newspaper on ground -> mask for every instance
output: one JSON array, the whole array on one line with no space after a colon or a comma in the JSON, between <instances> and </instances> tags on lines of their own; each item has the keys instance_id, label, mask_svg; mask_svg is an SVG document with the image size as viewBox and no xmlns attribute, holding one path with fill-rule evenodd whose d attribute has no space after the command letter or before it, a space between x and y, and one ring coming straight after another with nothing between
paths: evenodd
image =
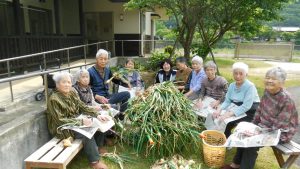
<instances>
[{"instance_id":1,"label":"newspaper on ground","mask_svg":"<svg viewBox=\"0 0 300 169\"><path fill-rule=\"evenodd\" d=\"M207 118L208 113L209 114L211 114L215 111L216 111L215 109L211 107L211 104L216 101L216 100L210 97L204 97L203 101L202 102L202 108L200 108L200 109L195 106L193 106L194 108L195 113L200 116L206 118ZM197 104L196 102L193 104Z\"/></svg>"},{"instance_id":2,"label":"newspaper on ground","mask_svg":"<svg viewBox=\"0 0 300 169\"><path fill-rule=\"evenodd\" d=\"M267 128L262 128L252 123L246 122L240 122L234 130L233 134L228 138L225 144L226 147L258 147L269 146L273 146L277 145L280 139L280 136L281 132L279 129L275 130L271 130Z\"/></svg>"},{"instance_id":3,"label":"newspaper on ground","mask_svg":"<svg viewBox=\"0 0 300 169\"><path fill-rule=\"evenodd\" d=\"M91 118L93 122L91 126L90 127L84 126L64 126L60 129L63 130L65 129L72 130L81 134L85 136L90 139L92 138L97 131L101 131L103 133L107 131L112 128L115 124L113 119L112 118L112 117L107 115L108 121L101 121L96 118L92 117L89 117L85 115L81 115L76 118L80 119L87 118Z\"/></svg>"},{"instance_id":4,"label":"newspaper on ground","mask_svg":"<svg viewBox=\"0 0 300 169\"><path fill-rule=\"evenodd\" d=\"M136 96L137 88L138 87L134 87L130 89L120 85L119 86L118 92L122 92L126 91L130 93L130 98L134 98Z\"/></svg>"},{"instance_id":5,"label":"newspaper on ground","mask_svg":"<svg viewBox=\"0 0 300 169\"><path fill-rule=\"evenodd\" d=\"M205 123L205 125L206 129L211 130L217 130L223 132L225 131L227 124L233 121L235 121L244 117L246 117L246 114L244 113L238 116L233 116L225 119L224 121L219 119L219 118L214 119L212 113L209 113L207 116ZM222 110L221 113L221 115L225 114L227 112L232 111L236 108L239 107L233 103L231 103L226 110Z\"/></svg>"}]
</instances>

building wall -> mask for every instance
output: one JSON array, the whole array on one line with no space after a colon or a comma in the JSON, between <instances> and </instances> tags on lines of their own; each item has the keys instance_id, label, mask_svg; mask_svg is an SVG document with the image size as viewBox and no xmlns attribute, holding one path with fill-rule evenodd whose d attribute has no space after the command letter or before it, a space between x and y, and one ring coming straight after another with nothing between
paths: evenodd
<instances>
[{"instance_id":1,"label":"building wall","mask_svg":"<svg viewBox=\"0 0 300 169\"><path fill-rule=\"evenodd\" d=\"M80 29L79 10L79 5L78 0L59 0L60 4L59 3L60 9L60 21L61 33L64 34L80 34ZM85 3L84 1L83 3Z\"/></svg>"},{"instance_id":2,"label":"building wall","mask_svg":"<svg viewBox=\"0 0 300 169\"><path fill-rule=\"evenodd\" d=\"M54 5L53 0L47 0L44 2L40 2L37 0L20 0L20 4L22 4L24 9L24 14L25 28L25 32L29 33L30 32L29 17L28 10L31 10L27 8L29 7L27 6L32 6L45 9L48 9L52 11L52 17L53 29L53 33L55 33L55 18L54 13L55 13L54 9Z\"/></svg>"},{"instance_id":3,"label":"building wall","mask_svg":"<svg viewBox=\"0 0 300 169\"><path fill-rule=\"evenodd\" d=\"M110 1L106 0L85 0L83 4L84 12L113 12L113 22L114 34L138 34L140 33L139 24L139 10L125 11L123 7L124 3L111 3ZM123 21L120 21L120 16L122 13L124 18Z\"/></svg>"}]
</instances>

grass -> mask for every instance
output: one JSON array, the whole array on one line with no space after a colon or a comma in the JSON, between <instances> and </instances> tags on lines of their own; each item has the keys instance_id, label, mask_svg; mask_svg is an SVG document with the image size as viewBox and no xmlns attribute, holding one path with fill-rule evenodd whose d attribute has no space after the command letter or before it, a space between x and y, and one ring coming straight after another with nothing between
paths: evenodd
<instances>
[{"instance_id":1,"label":"grass","mask_svg":"<svg viewBox=\"0 0 300 169\"><path fill-rule=\"evenodd\" d=\"M123 146L117 145L117 152L122 154L123 153L128 154L136 162L123 165L125 169L143 169L150 168L152 164L154 164L155 160L149 157L145 157L142 153L139 157L131 146ZM256 160L256 164L255 169L275 169L279 168L277 161L273 152L270 147L265 147L260 149L258 159ZM221 75L225 77L229 82L233 81L231 70L231 66L236 60L225 58L216 58L216 61L220 69ZM197 164L201 165L201 168L205 169L209 168L204 164L202 150L195 150L192 146L191 149L186 152L183 152L181 155L187 159L191 159L195 160ZM85 156L82 151L79 155L77 155L68 167L70 169L89 169L87 160ZM264 74L251 74L251 70L248 79L256 85L258 92L260 96L263 94L264 86L263 82ZM239 61L243 61L249 65L250 69L261 68L267 68L272 66L262 61L257 61L244 59ZM232 160L235 153L235 148L226 151L226 156L226 160L225 158L226 163L230 163ZM291 80L287 79L285 87L299 86L300 80ZM119 169L118 165L114 164L109 161L103 160L109 167L111 169ZM108 150L113 151L114 147L109 147ZM293 169L299 168L295 165L290 168Z\"/></svg>"}]
</instances>

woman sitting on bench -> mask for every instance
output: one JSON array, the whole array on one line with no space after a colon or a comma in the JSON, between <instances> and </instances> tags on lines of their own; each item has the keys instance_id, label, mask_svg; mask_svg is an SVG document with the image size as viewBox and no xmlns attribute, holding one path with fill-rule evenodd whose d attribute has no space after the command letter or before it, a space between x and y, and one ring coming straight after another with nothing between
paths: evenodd
<instances>
[{"instance_id":1,"label":"woman sitting on bench","mask_svg":"<svg viewBox=\"0 0 300 169\"><path fill-rule=\"evenodd\" d=\"M64 124L76 121L75 117L76 118L81 114L91 115L89 116L95 117L102 121L108 120L106 116L99 115L95 109L89 107L82 102L76 93L72 88L71 75L66 72L61 72L63 73L58 73L53 76L53 80L54 80L56 84L56 88L53 92L48 101L47 105L47 109L48 127L51 134L59 138L67 138L71 136L76 139L82 139L83 147L84 151L87 156L91 166L95 169L107 169L107 166L103 163L98 161L100 157L99 152L103 144L105 137L105 133L98 132L90 139L78 133L74 132L74 133L70 130L57 130L58 127ZM92 125L92 120L88 118L84 118L78 122L82 125L88 126Z\"/></svg>"},{"instance_id":2,"label":"woman sitting on bench","mask_svg":"<svg viewBox=\"0 0 300 169\"><path fill-rule=\"evenodd\" d=\"M274 130L281 129L280 142L289 142L293 136L296 132L298 127L298 114L296 109L295 104L290 95L283 87L286 79L286 72L282 68L278 67L270 70L266 73L265 80L265 90L264 94L261 99L260 105L256 111L254 118L253 123L259 126L270 130ZM243 169L254 169L256 159L258 155L258 151L260 147L250 147L248 148L238 148L233 161L230 165L225 165L222 169L234 169L238 168Z\"/></svg>"}]
</instances>

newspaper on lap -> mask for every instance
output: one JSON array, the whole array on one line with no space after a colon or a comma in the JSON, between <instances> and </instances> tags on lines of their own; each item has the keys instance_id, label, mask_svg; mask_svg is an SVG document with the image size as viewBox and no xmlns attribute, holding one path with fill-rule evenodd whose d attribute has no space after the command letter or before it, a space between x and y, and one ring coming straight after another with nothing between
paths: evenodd
<instances>
[{"instance_id":1,"label":"newspaper on lap","mask_svg":"<svg viewBox=\"0 0 300 169\"><path fill-rule=\"evenodd\" d=\"M99 130L100 131L103 133L107 131L112 127L115 125L114 121L111 116L108 116L107 114L108 121L101 121L96 118L92 117L91 117L93 122L91 126L90 127L84 126L64 126L60 129L63 130L65 129L72 130L81 134L85 136L90 139L91 139L96 132L97 131ZM91 118L85 115L81 115L76 118L78 119L89 118Z\"/></svg>"},{"instance_id":2,"label":"newspaper on lap","mask_svg":"<svg viewBox=\"0 0 300 169\"><path fill-rule=\"evenodd\" d=\"M246 116L246 115L244 112L242 115L238 116L234 116L227 118L223 121L218 118L214 119L211 112L207 116L205 123L205 125L206 129L211 130L217 130L223 132L225 131L226 127L229 122L235 121L242 118ZM232 111L236 108L239 107L233 103L231 103L227 109L221 111L221 115L225 114L227 112Z\"/></svg>"},{"instance_id":3,"label":"newspaper on lap","mask_svg":"<svg viewBox=\"0 0 300 169\"><path fill-rule=\"evenodd\" d=\"M98 112L102 115L107 115L113 117L114 117L121 112L119 112L119 111L113 108L110 108L106 110L101 110Z\"/></svg>"},{"instance_id":4,"label":"newspaper on lap","mask_svg":"<svg viewBox=\"0 0 300 169\"><path fill-rule=\"evenodd\" d=\"M215 110L215 109L211 107L211 104L216 101L216 100L210 97L205 97L202 102L202 108L198 109L199 108L194 108L195 113L200 116L206 118L207 118L208 114L212 114Z\"/></svg>"},{"instance_id":5,"label":"newspaper on lap","mask_svg":"<svg viewBox=\"0 0 300 169\"><path fill-rule=\"evenodd\" d=\"M246 122L240 122L234 130L233 134L228 138L225 144L226 147L255 147L270 146L274 146L278 144L280 137L281 132L279 129L275 130L271 130L267 128L262 128L252 123Z\"/></svg>"}]
</instances>

